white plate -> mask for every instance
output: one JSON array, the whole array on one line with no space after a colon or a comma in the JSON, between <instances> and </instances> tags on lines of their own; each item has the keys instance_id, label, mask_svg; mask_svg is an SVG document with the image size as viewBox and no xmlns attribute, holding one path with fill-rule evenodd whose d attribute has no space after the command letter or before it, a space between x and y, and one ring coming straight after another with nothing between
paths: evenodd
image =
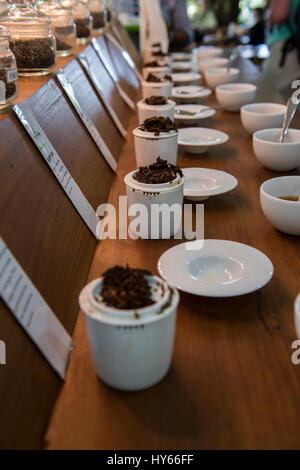
<instances>
[{"instance_id":1,"label":"white plate","mask_svg":"<svg viewBox=\"0 0 300 470\"><path fill-rule=\"evenodd\" d=\"M166 251L160 258L158 264L158 270L161 276L171 285L185 292L197 295L213 297L229 297L247 294L262 288L271 280L274 270L272 263L263 253L252 247L236 242L224 240L200 240L180 244ZM198 310L201 311L201 305Z\"/></svg>"},{"instance_id":2,"label":"white plate","mask_svg":"<svg viewBox=\"0 0 300 470\"><path fill-rule=\"evenodd\" d=\"M172 53L172 59L175 61L190 61L192 59L192 55L188 53L184 53L184 52L182 53Z\"/></svg>"},{"instance_id":3,"label":"white plate","mask_svg":"<svg viewBox=\"0 0 300 470\"><path fill-rule=\"evenodd\" d=\"M187 71L191 70L192 66L192 63L189 61L181 62L177 61L179 62L173 62L171 68L172 66L172 71Z\"/></svg>"},{"instance_id":4,"label":"white plate","mask_svg":"<svg viewBox=\"0 0 300 470\"><path fill-rule=\"evenodd\" d=\"M174 87L172 93L172 97L178 99L183 100L187 100L203 98L210 96L213 92L209 89L201 86L181 86L177 87Z\"/></svg>"},{"instance_id":5,"label":"white plate","mask_svg":"<svg viewBox=\"0 0 300 470\"><path fill-rule=\"evenodd\" d=\"M182 84L196 82L200 80L201 76L200 74L196 73L192 73L186 72L188 73L173 73L171 74L172 80L174 84Z\"/></svg>"},{"instance_id":6,"label":"white plate","mask_svg":"<svg viewBox=\"0 0 300 470\"><path fill-rule=\"evenodd\" d=\"M178 145L183 146L187 152L197 154L206 152L208 148L222 144L229 140L229 136L225 133L212 129L200 127L192 127L190 128L184 128L178 130Z\"/></svg>"},{"instance_id":7,"label":"white plate","mask_svg":"<svg viewBox=\"0 0 300 470\"><path fill-rule=\"evenodd\" d=\"M206 106L194 104L181 104L183 105L179 105L175 106L174 118L179 121L186 122L184 123L190 124L197 123L199 120L207 118L214 116L216 112L215 109ZM192 112L193 112L198 114L190 115L180 114L176 114L176 110Z\"/></svg>"},{"instance_id":8,"label":"white plate","mask_svg":"<svg viewBox=\"0 0 300 470\"><path fill-rule=\"evenodd\" d=\"M223 194L232 190L237 186L238 182L235 177L225 172L212 169L200 168L186 168L182 170L185 178L184 185L184 195L187 199L197 201L205 200L211 196Z\"/></svg>"}]
</instances>

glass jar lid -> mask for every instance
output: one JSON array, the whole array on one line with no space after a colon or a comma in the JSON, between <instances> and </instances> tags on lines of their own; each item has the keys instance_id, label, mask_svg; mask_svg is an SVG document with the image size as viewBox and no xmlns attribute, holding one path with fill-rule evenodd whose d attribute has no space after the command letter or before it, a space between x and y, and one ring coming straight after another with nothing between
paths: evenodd
<instances>
[{"instance_id":1,"label":"glass jar lid","mask_svg":"<svg viewBox=\"0 0 300 470\"><path fill-rule=\"evenodd\" d=\"M0 18L0 24L5 25L11 31L19 26L26 27L24 28L38 26L45 27L49 28L51 24L51 19L47 16L41 11L37 8L35 0L14 0L14 3L10 0L9 3L10 3L9 8Z\"/></svg>"}]
</instances>

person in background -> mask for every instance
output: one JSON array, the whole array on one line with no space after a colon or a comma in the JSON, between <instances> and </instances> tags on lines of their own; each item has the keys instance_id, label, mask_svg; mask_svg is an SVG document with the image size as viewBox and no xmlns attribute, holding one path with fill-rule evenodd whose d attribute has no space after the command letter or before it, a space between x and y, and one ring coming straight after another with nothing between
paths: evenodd
<instances>
[{"instance_id":1,"label":"person in background","mask_svg":"<svg viewBox=\"0 0 300 470\"><path fill-rule=\"evenodd\" d=\"M196 42L201 42L205 34L210 34L215 33L218 26L218 22L214 10L210 6L208 0L200 0L197 2L199 7L198 12L194 16L192 20L192 25L193 25Z\"/></svg>"},{"instance_id":2,"label":"person in background","mask_svg":"<svg viewBox=\"0 0 300 470\"><path fill-rule=\"evenodd\" d=\"M297 49L291 50L285 53L285 46L288 40L292 38L293 34L297 32L298 26L296 20L297 13L300 7L300 0L274 0L270 10L270 19L273 25L273 29L270 34L267 42L270 48L270 56L264 64L263 71L268 80L273 84L273 86L283 94L285 98L289 97L293 91L291 87L292 82L300 77L300 66Z\"/></svg>"},{"instance_id":3,"label":"person in background","mask_svg":"<svg viewBox=\"0 0 300 470\"><path fill-rule=\"evenodd\" d=\"M265 41L265 32L266 24L264 18L264 9L262 8L257 8L254 10L254 14L256 21L255 25L249 30L249 35L250 37L249 44L254 45L259 45L264 43Z\"/></svg>"},{"instance_id":4,"label":"person in background","mask_svg":"<svg viewBox=\"0 0 300 470\"><path fill-rule=\"evenodd\" d=\"M186 0L160 0L161 10L168 27L170 38L170 51L178 51L183 50L187 48L193 44L194 38L193 28L187 13L187 9Z\"/></svg>"}]
</instances>

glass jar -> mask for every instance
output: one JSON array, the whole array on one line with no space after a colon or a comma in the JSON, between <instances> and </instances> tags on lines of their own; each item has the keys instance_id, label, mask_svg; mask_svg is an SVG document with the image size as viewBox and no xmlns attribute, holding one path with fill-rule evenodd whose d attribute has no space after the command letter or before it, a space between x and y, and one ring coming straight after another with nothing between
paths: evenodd
<instances>
[{"instance_id":1,"label":"glass jar","mask_svg":"<svg viewBox=\"0 0 300 470\"><path fill-rule=\"evenodd\" d=\"M38 7L44 14L51 18L52 22L52 27L56 40L56 44L57 56L68 56L74 54L76 46L76 27L75 23L73 19L73 14L72 10L67 10L62 8L60 4L57 0L48 0L39 3Z\"/></svg>"},{"instance_id":2,"label":"glass jar","mask_svg":"<svg viewBox=\"0 0 300 470\"><path fill-rule=\"evenodd\" d=\"M14 101L17 97L19 93L18 84L18 78L16 62L15 58L9 46L9 40L10 34L7 28L0 26L0 112L5 112Z\"/></svg>"},{"instance_id":3,"label":"glass jar","mask_svg":"<svg viewBox=\"0 0 300 470\"><path fill-rule=\"evenodd\" d=\"M7 27L10 33L10 47L15 56L19 75L27 76L36 75L44 75L51 72L56 63L56 43L55 38L51 29L51 19L39 10L36 5L34 0L14 0L10 3L9 10L0 17L0 25Z\"/></svg>"},{"instance_id":4,"label":"glass jar","mask_svg":"<svg viewBox=\"0 0 300 470\"><path fill-rule=\"evenodd\" d=\"M106 9L107 13L107 23L111 23L117 17L116 8L114 0L104 0L105 2Z\"/></svg>"},{"instance_id":5,"label":"glass jar","mask_svg":"<svg viewBox=\"0 0 300 470\"><path fill-rule=\"evenodd\" d=\"M89 3L90 12L92 17L93 22L92 24L93 30L98 31L96 32L101 32L106 25L107 23L107 10L105 4L105 2L101 0L90 0Z\"/></svg>"},{"instance_id":6,"label":"glass jar","mask_svg":"<svg viewBox=\"0 0 300 470\"><path fill-rule=\"evenodd\" d=\"M77 35L77 42L80 44L85 44L90 41L92 33L92 16L91 16L88 3L84 3L79 0L61 0L61 4L64 9L71 10L73 11L73 18L76 25Z\"/></svg>"},{"instance_id":7,"label":"glass jar","mask_svg":"<svg viewBox=\"0 0 300 470\"><path fill-rule=\"evenodd\" d=\"M8 5L6 1L2 0L0 2L0 16L5 12L6 12L7 9L8 11Z\"/></svg>"}]
</instances>

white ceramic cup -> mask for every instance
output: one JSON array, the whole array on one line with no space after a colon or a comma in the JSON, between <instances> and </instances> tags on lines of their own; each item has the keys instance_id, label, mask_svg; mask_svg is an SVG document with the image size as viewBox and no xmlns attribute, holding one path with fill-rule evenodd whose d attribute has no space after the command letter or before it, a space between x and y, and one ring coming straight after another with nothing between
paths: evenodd
<instances>
[{"instance_id":1,"label":"white ceramic cup","mask_svg":"<svg viewBox=\"0 0 300 470\"><path fill-rule=\"evenodd\" d=\"M176 103L168 98L167 104L161 105L150 105L146 104L144 100L142 100L137 104L139 123L142 124L146 119L157 116L169 117L172 121L174 118L174 110Z\"/></svg>"},{"instance_id":2,"label":"white ceramic cup","mask_svg":"<svg viewBox=\"0 0 300 470\"><path fill-rule=\"evenodd\" d=\"M279 198L283 197L298 196L300 192L300 176L294 176L290 175L271 179L262 184L260 190L260 200L262 209L266 217L271 223L276 228L282 232L292 235L300 235L300 202L284 200Z\"/></svg>"},{"instance_id":3,"label":"white ceramic cup","mask_svg":"<svg viewBox=\"0 0 300 470\"><path fill-rule=\"evenodd\" d=\"M300 167L300 130L296 129L289 129L288 133L283 143L279 143L279 139L281 134L281 129L267 129L255 132L253 136L253 147L255 155L262 165L271 170L278 171L289 171Z\"/></svg>"},{"instance_id":4,"label":"white ceramic cup","mask_svg":"<svg viewBox=\"0 0 300 470\"><path fill-rule=\"evenodd\" d=\"M143 67L143 78L145 79L147 78L149 74L153 74L160 78L164 78L166 74L167 75L170 75L171 73L171 68L168 66L163 66L161 67Z\"/></svg>"},{"instance_id":5,"label":"white ceramic cup","mask_svg":"<svg viewBox=\"0 0 300 470\"><path fill-rule=\"evenodd\" d=\"M169 132L162 132L157 136L150 132L141 131L138 127L133 131L134 139L135 152L137 167L150 165L156 161L157 157L160 157L165 160L174 165L176 165L178 152L178 131L174 130Z\"/></svg>"},{"instance_id":6,"label":"white ceramic cup","mask_svg":"<svg viewBox=\"0 0 300 470\"><path fill-rule=\"evenodd\" d=\"M172 92L173 84L171 81L159 82L151 82L143 81L142 84L142 95L143 99L150 97L154 95L159 96L164 96L168 98L172 98Z\"/></svg>"},{"instance_id":7,"label":"white ceramic cup","mask_svg":"<svg viewBox=\"0 0 300 470\"><path fill-rule=\"evenodd\" d=\"M125 175L124 181L125 181L129 215L131 222L129 229L131 236L144 239L169 239L177 233L181 226L182 214L184 178L179 176L171 183L157 184L152 184L140 183L135 180L134 176L137 170ZM137 210L139 217L143 217L144 223L140 223L136 220L137 214L131 211ZM139 228L135 228L137 224Z\"/></svg>"},{"instance_id":8,"label":"white ceramic cup","mask_svg":"<svg viewBox=\"0 0 300 470\"><path fill-rule=\"evenodd\" d=\"M223 67L227 65L229 60L227 58L217 57L212 58L208 57L210 58L204 58L200 60L199 61L199 69L201 73L204 73L206 69L217 67Z\"/></svg>"},{"instance_id":9,"label":"white ceramic cup","mask_svg":"<svg viewBox=\"0 0 300 470\"><path fill-rule=\"evenodd\" d=\"M220 57L223 53L223 49L219 47L211 46L200 46L198 49L197 54L198 60L200 60L204 58Z\"/></svg>"},{"instance_id":10,"label":"white ceramic cup","mask_svg":"<svg viewBox=\"0 0 300 470\"><path fill-rule=\"evenodd\" d=\"M218 85L216 88L216 96L218 101L220 105L226 107L228 111L238 112L243 105L250 103L255 99L257 88L254 84L240 83L228 83L226 84Z\"/></svg>"},{"instance_id":11,"label":"white ceramic cup","mask_svg":"<svg viewBox=\"0 0 300 470\"><path fill-rule=\"evenodd\" d=\"M122 310L107 306L104 302L96 300L101 292L102 278L96 280L88 284L82 291L79 298L79 304L85 315L88 334L92 355L96 371L100 379L108 385L114 388L127 391L136 391L150 387L161 381L168 371L172 359L179 294L177 290L169 287L163 280L155 276L148 276L148 281L151 287L154 304L148 307L134 310Z\"/></svg>"},{"instance_id":12,"label":"white ceramic cup","mask_svg":"<svg viewBox=\"0 0 300 470\"><path fill-rule=\"evenodd\" d=\"M239 69L235 68L231 68L228 72L227 68L221 67L216 67L214 68L210 68L206 69L204 73L206 82L209 87L214 89L217 86L226 83L231 83L237 81L239 77L240 73Z\"/></svg>"},{"instance_id":13,"label":"white ceramic cup","mask_svg":"<svg viewBox=\"0 0 300 470\"><path fill-rule=\"evenodd\" d=\"M153 52L159 52L160 48L159 46L154 46L156 47L150 46L148 47L144 47L143 50L143 59L144 63L151 62L149 61L153 60Z\"/></svg>"},{"instance_id":14,"label":"white ceramic cup","mask_svg":"<svg viewBox=\"0 0 300 470\"><path fill-rule=\"evenodd\" d=\"M286 110L286 106L281 104L273 103L254 103L243 106L241 109L241 120L244 127L250 134L254 134L256 132L260 130L272 128L281 128L283 124L284 117Z\"/></svg>"}]
</instances>

